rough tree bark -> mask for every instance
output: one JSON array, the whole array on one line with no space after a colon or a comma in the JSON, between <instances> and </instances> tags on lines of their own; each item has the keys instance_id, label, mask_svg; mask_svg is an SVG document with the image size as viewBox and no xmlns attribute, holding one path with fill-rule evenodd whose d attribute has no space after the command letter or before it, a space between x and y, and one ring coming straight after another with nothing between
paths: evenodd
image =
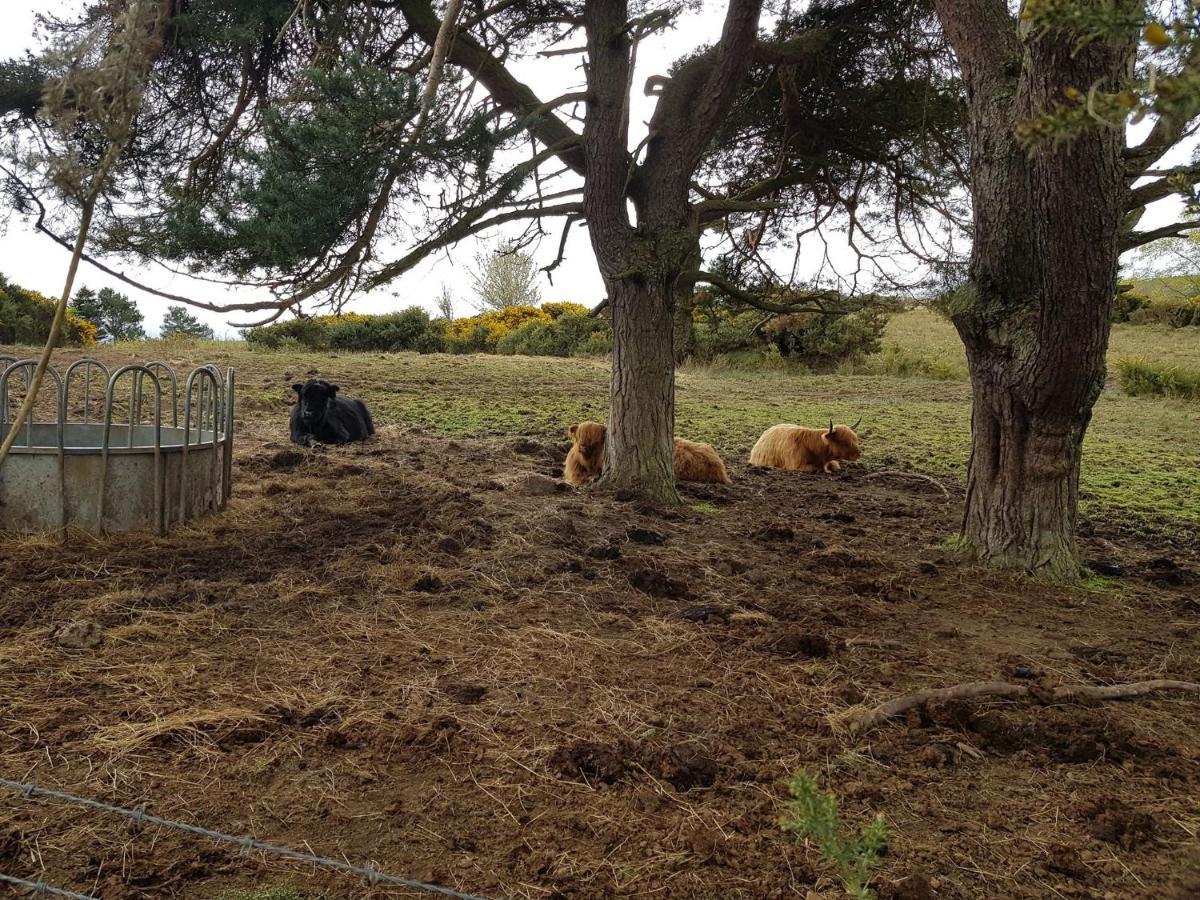
<instances>
[{"instance_id":1,"label":"rough tree bark","mask_svg":"<svg viewBox=\"0 0 1200 900\"><path fill-rule=\"evenodd\" d=\"M1022 35L1004 0L937 0L937 11L958 58L967 84L974 236L968 279L953 301L954 323L966 347L973 388L972 447L962 537L965 550L1000 568L1029 571L1057 580L1074 580L1080 575L1075 533L1082 442L1103 383L1120 229L1126 195L1122 159L1124 129L1097 127L1068 144L1027 154L1017 143L1014 126L1062 102L1065 87L1114 89L1132 63L1133 41L1093 43L1073 53L1073 36L1053 33L1037 39Z\"/></svg>"}]
</instances>

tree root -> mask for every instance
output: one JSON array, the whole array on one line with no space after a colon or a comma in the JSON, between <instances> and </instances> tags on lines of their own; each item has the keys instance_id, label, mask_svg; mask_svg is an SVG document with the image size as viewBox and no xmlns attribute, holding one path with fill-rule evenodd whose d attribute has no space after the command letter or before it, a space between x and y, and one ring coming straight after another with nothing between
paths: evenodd
<instances>
[{"instance_id":1,"label":"tree root","mask_svg":"<svg viewBox=\"0 0 1200 900\"><path fill-rule=\"evenodd\" d=\"M949 490L940 482L929 476L917 473L898 470L879 470L863 476L863 480L868 480L878 477L901 477L925 481L935 486L940 489L948 501L952 499Z\"/></svg>"},{"instance_id":2,"label":"tree root","mask_svg":"<svg viewBox=\"0 0 1200 900\"><path fill-rule=\"evenodd\" d=\"M831 717L830 722L835 731L844 732L852 736L914 708L922 706L930 702L986 696L1011 697L1029 697L1045 702L1080 700L1110 700L1135 698L1162 692L1183 692L1200 693L1200 683L1161 679L1105 686L1081 685L1063 685L1051 688L1035 684L1023 685L1004 682L977 682L961 684L950 687L926 690L904 695L871 708L856 707Z\"/></svg>"}]
</instances>

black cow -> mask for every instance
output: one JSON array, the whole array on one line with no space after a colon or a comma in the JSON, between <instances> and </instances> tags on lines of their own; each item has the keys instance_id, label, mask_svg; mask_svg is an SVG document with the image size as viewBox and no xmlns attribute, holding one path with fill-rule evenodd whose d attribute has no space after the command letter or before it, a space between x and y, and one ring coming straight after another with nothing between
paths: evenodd
<instances>
[{"instance_id":1,"label":"black cow","mask_svg":"<svg viewBox=\"0 0 1200 900\"><path fill-rule=\"evenodd\" d=\"M292 442L306 447L313 442L340 444L364 440L376 431L371 416L363 401L336 396L339 386L321 380L312 380L291 386L299 398L292 411L290 425Z\"/></svg>"}]
</instances>

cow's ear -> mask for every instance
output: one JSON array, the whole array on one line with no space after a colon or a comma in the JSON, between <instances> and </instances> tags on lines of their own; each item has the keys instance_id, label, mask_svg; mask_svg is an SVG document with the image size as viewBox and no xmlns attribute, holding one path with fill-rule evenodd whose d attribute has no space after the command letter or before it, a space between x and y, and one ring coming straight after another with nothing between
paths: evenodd
<instances>
[{"instance_id":1,"label":"cow's ear","mask_svg":"<svg viewBox=\"0 0 1200 900\"><path fill-rule=\"evenodd\" d=\"M328 389L331 396L336 396L339 389L339 386L335 384L328 384Z\"/></svg>"},{"instance_id":2,"label":"cow's ear","mask_svg":"<svg viewBox=\"0 0 1200 900\"><path fill-rule=\"evenodd\" d=\"M578 429L578 424L571 424L568 429L568 433L572 438L575 436Z\"/></svg>"},{"instance_id":3,"label":"cow's ear","mask_svg":"<svg viewBox=\"0 0 1200 900\"><path fill-rule=\"evenodd\" d=\"M301 383L296 383L292 385L292 388L298 395L301 394L303 386Z\"/></svg>"}]
</instances>

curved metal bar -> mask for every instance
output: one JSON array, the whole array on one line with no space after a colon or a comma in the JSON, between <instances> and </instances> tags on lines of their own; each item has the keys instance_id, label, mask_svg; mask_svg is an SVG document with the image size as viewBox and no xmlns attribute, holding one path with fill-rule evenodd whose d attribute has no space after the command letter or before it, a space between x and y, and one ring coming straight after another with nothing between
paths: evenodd
<instances>
[{"instance_id":1,"label":"curved metal bar","mask_svg":"<svg viewBox=\"0 0 1200 900\"><path fill-rule=\"evenodd\" d=\"M157 374L165 372L171 386L171 401L172 427L179 427L178 379L175 372L166 362L156 361L149 361L144 363L145 368Z\"/></svg>"},{"instance_id":2,"label":"curved metal bar","mask_svg":"<svg viewBox=\"0 0 1200 900\"><path fill-rule=\"evenodd\" d=\"M162 413L162 386L158 376L144 365L130 364L117 369L109 378L105 394L104 423L101 450L101 475L99 487L99 501L97 505L97 531L103 533L104 526L105 489L107 480L114 393L115 385L122 375L132 372L135 385L139 385L146 375L153 381L155 391L154 444L154 481L156 531L160 534L165 534L164 497L165 484L161 443ZM129 441L131 447L133 427L131 422Z\"/></svg>"},{"instance_id":3,"label":"curved metal bar","mask_svg":"<svg viewBox=\"0 0 1200 900\"><path fill-rule=\"evenodd\" d=\"M56 440L57 472L59 484L59 526L60 534L65 534L67 517L65 445L66 397L65 382L63 376L51 366L47 366L46 372L52 376L56 391ZM0 424L6 424L8 420L8 385L11 374L22 369L28 391L37 363L34 359L14 361L0 375ZM35 416L32 407L26 427L26 447L32 447ZM19 423L14 422L11 427L19 427Z\"/></svg>"},{"instance_id":4,"label":"curved metal bar","mask_svg":"<svg viewBox=\"0 0 1200 900\"><path fill-rule=\"evenodd\" d=\"M233 367L228 367L225 380L224 403L225 420L224 449L222 481L222 496L221 509L225 508L232 492L232 461L234 422L233 418L235 373Z\"/></svg>"},{"instance_id":5,"label":"curved metal bar","mask_svg":"<svg viewBox=\"0 0 1200 900\"><path fill-rule=\"evenodd\" d=\"M69 392L72 376L77 368L84 367L84 390L83 423L88 424L90 411L92 372L93 368L98 368L103 374L105 385L110 375L110 370L105 364L98 360L88 357L84 357L72 363L66 370L64 376L64 403L69 409Z\"/></svg>"},{"instance_id":6,"label":"curved metal bar","mask_svg":"<svg viewBox=\"0 0 1200 900\"><path fill-rule=\"evenodd\" d=\"M0 373L0 425L8 424L8 387L11 374L23 370L27 391L32 379L38 361L31 359L24 359L12 363ZM64 445L65 397L63 376L55 369L49 365L45 372L52 377L56 389L57 445L61 453ZM32 409L27 424L26 447L32 447L33 424L37 420ZM14 427L20 424L14 422Z\"/></svg>"},{"instance_id":7,"label":"curved metal bar","mask_svg":"<svg viewBox=\"0 0 1200 900\"><path fill-rule=\"evenodd\" d=\"M8 423L8 410L9 404L8 400L7 381L9 372L14 371L28 365L36 365L36 361L31 359L20 359L15 357L5 356L0 359L10 361L0 369L4 377L0 377L0 425Z\"/></svg>"},{"instance_id":8,"label":"curved metal bar","mask_svg":"<svg viewBox=\"0 0 1200 900\"><path fill-rule=\"evenodd\" d=\"M217 468L216 449L218 438L218 404L222 388L219 370L210 365L197 367L186 379L183 394L184 405L182 451L179 480L179 522L184 521L186 516L186 480L189 452L192 446L199 447L205 444L203 433L206 416L206 384L212 385L207 398L211 413L212 430L210 444L213 449L211 461L211 485L216 485ZM196 415L196 440L194 444L191 439L193 393L197 394Z\"/></svg>"}]
</instances>

